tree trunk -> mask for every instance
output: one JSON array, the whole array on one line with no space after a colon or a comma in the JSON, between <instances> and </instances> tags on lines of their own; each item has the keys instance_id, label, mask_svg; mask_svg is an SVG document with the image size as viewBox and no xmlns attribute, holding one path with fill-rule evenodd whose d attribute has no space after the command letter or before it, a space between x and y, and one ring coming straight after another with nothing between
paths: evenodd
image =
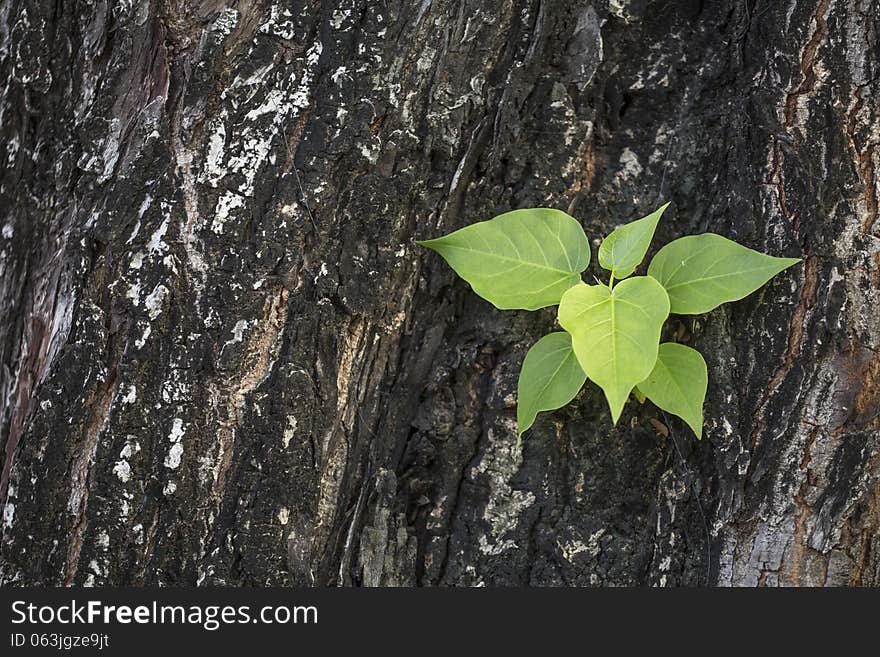
<instances>
[{"instance_id":1,"label":"tree trunk","mask_svg":"<svg viewBox=\"0 0 880 657\"><path fill-rule=\"evenodd\" d=\"M0 582L45 585L880 585L880 105L879 0L698 1L600 0L315 0L6 1L0 9L0 161L0 431L3 513ZM700 317L672 321L673 330L705 355L711 373L703 441L649 404L629 404L616 428L593 383L565 409L543 415L516 448L515 403L518 368L529 345L554 327L555 312L499 312L474 294L439 257L413 243L517 207L550 206L578 217L594 243L616 225L671 201L653 248L688 233L713 231L772 254L805 259L753 296Z\"/></svg>"}]
</instances>

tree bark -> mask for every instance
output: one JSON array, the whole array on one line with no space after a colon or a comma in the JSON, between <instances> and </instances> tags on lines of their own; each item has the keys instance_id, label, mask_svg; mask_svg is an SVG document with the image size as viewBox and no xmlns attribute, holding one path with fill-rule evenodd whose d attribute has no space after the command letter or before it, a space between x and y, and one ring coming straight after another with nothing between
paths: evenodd
<instances>
[{"instance_id":1,"label":"tree bark","mask_svg":"<svg viewBox=\"0 0 880 657\"><path fill-rule=\"evenodd\" d=\"M880 585L880 105L880 5L877 0L699 1L600 0L222 1L7 0L0 9L0 310L0 432L3 512L0 581L8 585ZM673 319L672 330L705 355L711 373L703 441L649 404L630 404L614 428L598 388L590 383L569 407L542 416L516 448L515 403L518 368L530 345L554 327L555 312L499 312L477 296L435 255L412 243L518 207L547 206L569 211L593 239L671 200L653 248L689 233L713 231L774 255L804 258L757 294L701 317Z\"/></svg>"}]
</instances>

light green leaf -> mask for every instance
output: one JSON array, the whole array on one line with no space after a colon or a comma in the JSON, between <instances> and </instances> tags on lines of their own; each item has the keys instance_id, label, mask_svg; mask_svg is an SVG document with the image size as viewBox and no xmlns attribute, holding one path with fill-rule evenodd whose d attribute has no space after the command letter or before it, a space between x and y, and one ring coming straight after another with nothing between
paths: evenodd
<instances>
[{"instance_id":1,"label":"light green leaf","mask_svg":"<svg viewBox=\"0 0 880 657\"><path fill-rule=\"evenodd\" d=\"M571 334L574 351L586 375L603 389L615 424L633 387L649 375L656 361L661 327L669 312L669 299L661 285L651 277L634 277L622 281L611 290L607 286L579 284L564 293L559 309L559 323Z\"/></svg>"},{"instance_id":2,"label":"light green leaf","mask_svg":"<svg viewBox=\"0 0 880 657\"><path fill-rule=\"evenodd\" d=\"M779 258L760 253L714 233L706 233L678 239L664 246L653 258L648 269L648 274L658 280L664 287L669 295L672 313L683 314L697 314L707 312L726 302L739 300L758 289L776 274L799 262L799 258Z\"/></svg>"},{"instance_id":3,"label":"light green leaf","mask_svg":"<svg viewBox=\"0 0 880 657\"><path fill-rule=\"evenodd\" d=\"M477 294L501 309L520 309L533 310L557 304L565 291L580 281L580 273L586 269L590 260L590 245L578 221L560 210L538 208L512 211L498 216L488 221L473 224L443 237L418 243L438 252L461 277L469 283Z\"/></svg>"},{"instance_id":4,"label":"light green leaf","mask_svg":"<svg viewBox=\"0 0 880 657\"><path fill-rule=\"evenodd\" d=\"M644 404L647 398L639 389L637 385L633 390L632 393L640 404Z\"/></svg>"},{"instance_id":5,"label":"light green leaf","mask_svg":"<svg viewBox=\"0 0 880 657\"><path fill-rule=\"evenodd\" d=\"M578 363L573 351L570 336L565 332L555 332L541 338L528 352L524 360L519 377L517 411L518 432L520 436L533 425L538 412L552 410L562 407L573 399L584 384L586 376Z\"/></svg>"},{"instance_id":6,"label":"light green leaf","mask_svg":"<svg viewBox=\"0 0 880 657\"><path fill-rule=\"evenodd\" d=\"M642 218L617 228L605 238L599 248L598 257L600 265L605 269L611 271L614 278L621 279L628 277L644 259L661 216L670 203L666 203L656 211Z\"/></svg>"},{"instance_id":7,"label":"light green leaf","mask_svg":"<svg viewBox=\"0 0 880 657\"><path fill-rule=\"evenodd\" d=\"M708 382L706 363L699 352L689 347L675 343L662 343L659 348L657 361L651 374L643 381L638 384L639 390L658 407L680 417L692 428L698 439L702 436L702 409Z\"/></svg>"}]
</instances>

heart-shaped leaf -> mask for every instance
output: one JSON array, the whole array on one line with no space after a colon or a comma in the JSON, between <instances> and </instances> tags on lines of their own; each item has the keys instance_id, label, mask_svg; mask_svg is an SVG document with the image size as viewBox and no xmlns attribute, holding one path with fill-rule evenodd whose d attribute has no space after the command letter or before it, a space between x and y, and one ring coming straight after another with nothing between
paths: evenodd
<instances>
[{"instance_id":1,"label":"heart-shaped leaf","mask_svg":"<svg viewBox=\"0 0 880 657\"><path fill-rule=\"evenodd\" d=\"M461 277L469 283L477 294L501 309L520 309L533 310L558 304L564 292L580 281L580 273L586 269L590 260L590 245L578 221L560 210L538 208L512 211L483 222L470 225L443 237L418 243L438 252Z\"/></svg>"},{"instance_id":2,"label":"heart-shaped leaf","mask_svg":"<svg viewBox=\"0 0 880 657\"><path fill-rule=\"evenodd\" d=\"M644 259L661 216L670 203L667 203L654 212L642 218L617 228L604 239L599 248L598 257L600 265L607 270L611 271L614 278L621 279L628 277Z\"/></svg>"},{"instance_id":3,"label":"heart-shaped leaf","mask_svg":"<svg viewBox=\"0 0 880 657\"><path fill-rule=\"evenodd\" d=\"M621 282L612 289L604 285L579 284L564 294L559 307L559 322L572 336L573 349L585 374L603 389L615 424L632 389L650 374L656 361L661 327L669 312L669 299L663 287L651 277L633 277Z\"/></svg>"},{"instance_id":4,"label":"heart-shaped leaf","mask_svg":"<svg viewBox=\"0 0 880 657\"><path fill-rule=\"evenodd\" d=\"M702 409L708 382L707 367L702 355L692 348L676 343L662 343L659 348L657 361L651 374L643 381L638 384L638 390L660 408L681 418L692 428L699 440L702 434Z\"/></svg>"},{"instance_id":5,"label":"heart-shaped leaf","mask_svg":"<svg viewBox=\"0 0 880 657\"><path fill-rule=\"evenodd\" d=\"M564 332L555 332L541 338L528 352L521 368L518 385L517 418L519 436L532 426L539 412L552 410L562 407L573 399L584 384L586 377L573 351L570 334Z\"/></svg>"},{"instance_id":6,"label":"heart-shaped leaf","mask_svg":"<svg viewBox=\"0 0 880 657\"><path fill-rule=\"evenodd\" d=\"M669 294L672 314L697 314L707 312L726 302L739 300L758 289L776 274L799 262L799 258L782 258L770 256L748 248L716 234L707 233L678 239L661 248L649 265L648 274L658 280Z\"/></svg>"}]
</instances>

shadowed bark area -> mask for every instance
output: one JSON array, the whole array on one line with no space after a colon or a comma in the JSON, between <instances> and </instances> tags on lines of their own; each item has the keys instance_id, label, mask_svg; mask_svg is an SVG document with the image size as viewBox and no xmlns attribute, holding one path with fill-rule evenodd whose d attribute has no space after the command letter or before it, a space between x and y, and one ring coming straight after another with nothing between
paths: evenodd
<instances>
[{"instance_id":1,"label":"shadowed bark area","mask_svg":"<svg viewBox=\"0 0 880 657\"><path fill-rule=\"evenodd\" d=\"M880 106L880 7L877 0L698 1L474 0L365 1L8 0L0 9L0 430L3 511L0 579L4 584L324 585L880 585ZM614 428L600 391L590 382L568 408L541 416L516 449L515 403L518 369L528 347L554 327L555 311L500 312L472 293L436 255L412 243L521 206L567 209L594 239L670 200L652 249L688 233L712 231L771 254L805 258L752 297L696 318L672 318L670 330L705 355L710 377L703 441L649 404L630 403Z\"/></svg>"}]
</instances>

